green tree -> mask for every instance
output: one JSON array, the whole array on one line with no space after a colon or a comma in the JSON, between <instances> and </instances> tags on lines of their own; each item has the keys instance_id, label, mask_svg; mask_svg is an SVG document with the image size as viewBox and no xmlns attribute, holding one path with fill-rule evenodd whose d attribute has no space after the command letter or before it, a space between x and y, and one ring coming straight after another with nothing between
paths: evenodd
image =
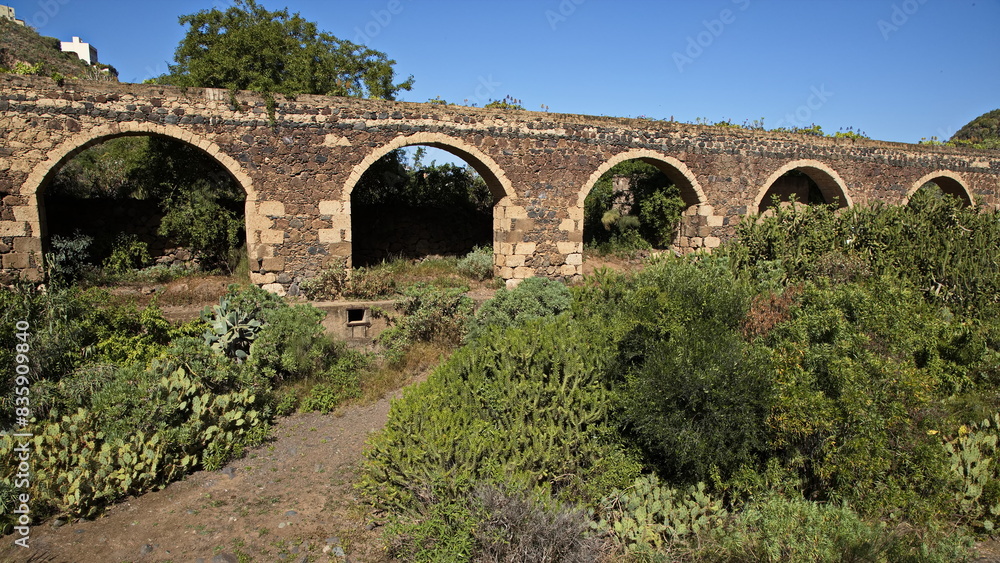
<instances>
[{"instance_id":1,"label":"green tree","mask_svg":"<svg viewBox=\"0 0 1000 563\"><path fill-rule=\"evenodd\" d=\"M409 90L413 82L412 76L399 83L395 82L393 66L395 62L382 53L317 30L316 24L305 20L297 13L289 14L288 10L270 11L251 0L235 0L234 5L224 11L214 9L181 16L180 23L190 27L175 52L176 65L170 65L170 74L160 78L163 82L180 86L222 88L289 95L306 94L347 96L392 99L401 90Z\"/></svg>"}]
</instances>

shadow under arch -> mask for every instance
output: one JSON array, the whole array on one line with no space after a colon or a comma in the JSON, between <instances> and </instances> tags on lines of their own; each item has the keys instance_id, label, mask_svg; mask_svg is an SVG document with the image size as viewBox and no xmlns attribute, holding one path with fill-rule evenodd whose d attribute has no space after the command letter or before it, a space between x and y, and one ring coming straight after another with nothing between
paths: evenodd
<instances>
[{"instance_id":1,"label":"shadow under arch","mask_svg":"<svg viewBox=\"0 0 1000 563\"><path fill-rule=\"evenodd\" d=\"M853 207L853 201L848 192L845 184L837 172L825 164L811 159L800 159L786 164L770 175L758 192L751 212L762 213L767 207L767 195L778 180L788 172L797 171L805 175L816 184L826 203L837 203L839 208Z\"/></svg>"},{"instance_id":2,"label":"shadow under arch","mask_svg":"<svg viewBox=\"0 0 1000 563\"><path fill-rule=\"evenodd\" d=\"M906 194L903 204L907 204L915 193L928 182L932 182L938 186L943 193L954 196L961 201L964 206L971 206L975 205L975 200L968 188L966 182L956 173L946 170L938 170L925 175L915 182L909 189Z\"/></svg>"},{"instance_id":3,"label":"shadow under arch","mask_svg":"<svg viewBox=\"0 0 1000 563\"><path fill-rule=\"evenodd\" d=\"M258 197L251 178L237 161L225 153L214 143L175 126L145 123L141 124L125 123L97 127L75 135L48 152L47 158L36 165L23 184L21 194L28 199L27 221L34 227L32 235L44 241L48 234L45 211L44 190L58 170L76 155L94 145L116 138L128 136L160 136L183 142L201 149L230 174L246 193L245 210L245 225L248 253L255 243L265 218L257 212Z\"/></svg>"},{"instance_id":4,"label":"shadow under arch","mask_svg":"<svg viewBox=\"0 0 1000 563\"><path fill-rule=\"evenodd\" d=\"M707 203L703 190L695 177L683 162L673 157L658 152L645 149L636 149L616 154L600 165L591 175L581 188L577 198L577 204L582 211L586 198L600 178L614 166L622 162L633 160L639 160L651 165L660 170L672 182L678 187L681 197L689 207L703 205Z\"/></svg>"}]
</instances>

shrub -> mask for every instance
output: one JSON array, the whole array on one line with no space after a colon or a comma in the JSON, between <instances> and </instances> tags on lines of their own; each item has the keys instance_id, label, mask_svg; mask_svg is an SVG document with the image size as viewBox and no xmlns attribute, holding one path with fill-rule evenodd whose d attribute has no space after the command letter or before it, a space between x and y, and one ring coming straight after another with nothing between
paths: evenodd
<instances>
[{"instance_id":1,"label":"shrub","mask_svg":"<svg viewBox=\"0 0 1000 563\"><path fill-rule=\"evenodd\" d=\"M397 293L397 287L395 281L380 268L358 268L349 273L345 263L341 261L340 265L333 265L324 270L317 276L304 281L301 285L301 289L308 299L313 300L346 298L365 299L376 299L389 297Z\"/></svg>"},{"instance_id":2,"label":"shrub","mask_svg":"<svg viewBox=\"0 0 1000 563\"><path fill-rule=\"evenodd\" d=\"M158 234L165 236L178 245L190 248L205 258L209 266L224 267L231 273L237 265L226 261L231 258L230 250L242 246L244 221L240 214L232 209L236 204L224 201L218 187L204 179L185 189L179 190L163 199L162 208L165 212L158 229Z\"/></svg>"},{"instance_id":3,"label":"shrub","mask_svg":"<svg viewBox=\"0 0 1000 563\"><path fill-rule=\"evenodd\" d=\"M933 533L923 534L902 528L897 530L890 529L883 522L867 523L846 506L826 505L799 499L789 499L773 496L751 506L737 518L732 525L716 533L717 544L705 549L711 554L705 559L721 561L800 561L807 562L874 561L898 562L911 561L944 562L965 560L968 554L969 539L961 534Z\"/></svg>"},{"instance_id":4,"label":"shrub","mask_svg":"<svg viewBox=\"0 0 1000 563\"><path fill-rule=\"evenodd\" d=\"M725 259L705 258L698 261L673 258L658 262L631 280L631 288L617 307L601 315L616 333L617 349L607 377L622 382L615 396L621 424L668 481L691 483L708 480L715 469L726 475L745 464L755 465L767 447L766 421L771 407L771 387L756 355L741 340L739 331L749 304L749 290L731 275Z\"/></svg>"},{"instance_id":5,"label":"shrub","mask_svg":"<svg viewBox=\"0 0 1000 563\"><path fill-rule=\"evenodd\" d=\"M604 552L602 541L589 535L590 521L588 513L582 509L549 501L550 506L524 493L511 492L502 486L480 485L475 488L471 495L479 515L478 522L472 529L476 544L476 560L490 563L559 561L568 563L601 561Z\"/></svg>"},{"instance_id":6,"label":"shrub","mask_svg":"<svg viewBox=\"0 0 1000 563\"><path fill-rule=\"evenodd\" d=\"M471 279L481 281L494 277L494 254L491 246L477 246L470 252L460 259L458 261L456 266L459 273Z\"/></svg>"},{"instance_id":7,"label":"shrub","mask_svg":"<svg viewBox=\"0 0 1000 563\"><path fill-rule=\"evenodd\" d=\"M116 237L111 254L103 263L105 271L113 275L121 276L149 265L152 260L148 251L148 246L145 242L139 241L137 236L121 233Z\"/></svg>"},{"instance_id":8,"label":"shrub","mask_svg":"<svg viewBox=\"0 0 1000 563\"><path fill-rule=\"evenodd\" d=\"M390 357L399 357L406 348L416 342L436 342L451 346L458 345L461 341L464 327L473 310L472 300L465 295L468 287L445 289L439 288L423 283L418 283L404 290L404 299L398 307L401 314L394 317L389 317L390 328L379 335L379 340L388 350Z\"/></svg>"},{"instance_id":9,"label":"shrub","mask_svg":"<svg viewBox=\"0 0 1000 563\"><path fill-rule=\"evenodd\" d=\"M607 421L610 392L600 376L609 348L605 338L561 318L530 321L522 327L495 331L456 352L423 383L408 389L401 400L394 402L386 427L372 440L366 458L362 489L376 506L421 514L430 495L444 502L464 497L473 482L519 483L528 489L541 488L570 502L585 499L597 500L615 487L629 483L639 471L638 463L616 444Z\"/></svg>"},{"instance_id":10,"label":"shrub","mask_svg":"<svg viewBox=\"0 0 1000 563\"><path fill-rule=\"evenodd\" d=\"M626 551L644 553L652 552L680 555L694 551L704 537L708 537L711 532L723 526L727 513L719 499L714 499L706 491L704 483L699 483L683 492L664 486L654 476L641 476L636 478L632 486L624 490L616 490L602 500L601 520L594 524L595 528L609 534L617 544L625 547Z\"/></svg>"},{"instance_id":11,"label":"shrub","mask_svg":"<svg viewBox=\"0 0 1000 563\"><path fill-rule=\"evenodd\" d=\"M50 242L50 251L45 255L47 275L51 284L58 287L66 287L78 280L88 266L90 258L89 248L94 239L78 233L71 237L64 237L57 235L52 236Z\"/></svg>"},{"instance_id":12,"label":"shrub","mask_svg":"<svg viewBox=\"0 0 1000 563\"><path fill-rule=\"evenodd\" d=\"M524 280L513 290L499 289L494 297L483 304L477 312L474 319L469 323L468 338L473 339L492 326L503 327L516 326L532 319L555 315L570 309L572 300L570 291L564 284L544 277L535 277Z\"/></svg>"}]
</instances>

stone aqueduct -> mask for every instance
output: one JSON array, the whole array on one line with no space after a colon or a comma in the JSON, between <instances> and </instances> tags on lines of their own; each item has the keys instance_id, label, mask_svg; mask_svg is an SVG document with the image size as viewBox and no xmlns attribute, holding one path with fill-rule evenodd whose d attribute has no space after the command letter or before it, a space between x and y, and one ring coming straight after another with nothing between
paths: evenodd
<instances>
[{"instance_id":1,"label":"stone aqueduct","mask_svg":"<svg viewBox=\"0 0 1000 563\"><path fill-rule=\"evenodd\" d=\"M313 96L278 100L274 122L270 121L264 101L257 95L212 89L181 89L161 86L68 81L60 85L46 78L0 75L0 265L4 273L40 280L46 239L45 187L60 166L88 146L123 135L162 135L188 142L211 154L245 189L247 238L253 282L280 293L352 255L351 190L370 165L391 150L412 145L436 146L464 159L482 175L494 196L495 273L510 281L540 275L570 279L582 275L583 201L597 179L615 163L638 158L655 165L678 185L688 206L675 244L682 250L715 247L731 236L743 215L756 212L769 188L785 173L795 169L811 177L826 199L848 206L880 201L900 205L925 182L934 180L946 191L993 209L1000 208L1000 153L958 148L821 137L655 121Z\"/></svg>"}]
</instances>

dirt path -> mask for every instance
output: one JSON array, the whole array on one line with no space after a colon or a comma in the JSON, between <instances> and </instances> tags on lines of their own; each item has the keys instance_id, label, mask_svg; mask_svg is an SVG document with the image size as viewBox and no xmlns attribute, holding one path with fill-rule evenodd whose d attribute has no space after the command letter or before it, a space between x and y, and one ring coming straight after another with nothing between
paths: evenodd
<instances>
[{"instance_id":1,"label":"dirt path","mask_svg":"<svg viewBox=\"0 0 1000 563\"><path fill-rule=\"evenodd\" d=\"M372 405L346 408L338 414L297 414L278 420L270 441L219 471L201 471L158 491L122 502L94 521L73 522L54 528L52 520L32 528L29 550L12 545L13 536L7 536L0 551L0 560L51 563L180 562L228 563L259 562L388 561L378 538L378 531L367 530L367 512L353 488L366 438L385 424L390 400L383 399Z\"/></svg>"}]
</instances>

